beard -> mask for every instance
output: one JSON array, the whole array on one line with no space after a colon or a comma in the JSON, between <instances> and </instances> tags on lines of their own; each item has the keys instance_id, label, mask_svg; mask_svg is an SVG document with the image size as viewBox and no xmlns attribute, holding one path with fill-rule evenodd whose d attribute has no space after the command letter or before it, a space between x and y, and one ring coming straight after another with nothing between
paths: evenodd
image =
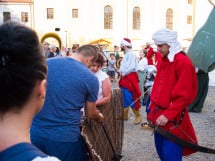
<instances>
[{"instance_id":1,"label":"beard","mask_svg":"<svg viewBox=\"0 0 215 161\"><path fill-rule=\"evenodd\" d=\"M125 51L125 49L122 45L121 50L121 51Z\"/></svg>"}]
</instances>

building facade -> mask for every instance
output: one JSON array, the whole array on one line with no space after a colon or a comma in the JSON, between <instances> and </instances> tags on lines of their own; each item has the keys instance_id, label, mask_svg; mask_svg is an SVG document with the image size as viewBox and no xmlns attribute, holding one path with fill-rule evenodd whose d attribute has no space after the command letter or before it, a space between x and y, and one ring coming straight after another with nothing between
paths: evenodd
<instances>
[{"instance_id":1,"label":"building facade","mask_svg":"<svg viewBox=\"0 0 215 161\"><path fill-rule=\"evenodd\" d=\"M158 29L163 27L167 27L178 32L179 38L181 41L186 40L190 40L205 21L212 7L206 0L78 0L15 0L0 0L0 24L8 19L12 20L19 21L36 30L41 41L46 40L46 39L52 43L57 40L57 45L61 46L70 47L74 44L85 44L101 38L111 42L111 46L115 45L119 45L120 41L123 37L127 37L131 39L135 50L139 50L146 41L151 39L151 35Z\"/></svg>"}]
</instances>

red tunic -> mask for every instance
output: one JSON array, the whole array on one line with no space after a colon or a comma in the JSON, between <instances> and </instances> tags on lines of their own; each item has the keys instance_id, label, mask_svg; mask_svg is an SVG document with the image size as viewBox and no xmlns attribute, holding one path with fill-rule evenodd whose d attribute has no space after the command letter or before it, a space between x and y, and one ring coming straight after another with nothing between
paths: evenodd
<instances>
[{"instance_id":1,"label":"red tunic","mask_svg":"<svg viewBox=\"0 0 215 161\"><path fill-rule=\"evenodd\" d=\"M148 50L147 55L148 65L154 65L157 67L161 60L161 54L158 52L153 51L153 49L151 46ZM155 55L155 64L154 64L152 58L154 53Z\"/></svg>"},{"instance_id":2,"label":"red tunic","mask_svg":"<svg viewBox=\"0 0 215 161\"><path fill-rule=\"evenodd\" d=\"M159 65L155 80L153 86L151 96L150 113L149 111L148 119L152 121L155 124L156 119L162 114L167 117L169 121L164 128L170 132L187 141L197 144L197 140L188 112L188 106L194 99L197 93L197 80L194 66L186 55L182 53L179 53L175 55L173 62L169 62L168 58L162 58L161 62ZM187 155L195 152L190 149L183 148L183 155ZM182 112L185 108L185 113L183 117L182 116ZM179 120L183 118L182 121Z\"/></svg>"},{"instance_id":3,"label":"red tunic","mask_svg":"<svg viewBox=\"0 0 215 161\"><path fill-rule=\"evenodd\" d=\"M124 77L121 77L119 81L119 86L122 87L126 88L127 89L132 93L133 99L134 101L138 99L139 97L140 99L141 93L139 86L139 80L138 76L136 72L133 72L129 74ZM139 100L135 102L135 109L138 110L139 110L141 106L140 107L140 102Z\"/></svg>"},{"instance_id":4,"label":"red tunic","mask_svg":"<svg viewBox=\"0 0 215 161\"><path fill-rule=\"evenodd\" d=\"M147 54L148 65L153 65L152 57L154 53L153 48L151 47L149 47Z\"/></svg>"}]
</instances>

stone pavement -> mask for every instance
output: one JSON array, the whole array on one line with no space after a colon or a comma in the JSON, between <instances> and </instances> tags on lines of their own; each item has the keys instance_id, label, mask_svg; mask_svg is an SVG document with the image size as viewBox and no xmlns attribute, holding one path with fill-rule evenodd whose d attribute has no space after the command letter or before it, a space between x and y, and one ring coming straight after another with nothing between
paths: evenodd
<instances>
[{"instance_id":1,"label":"stone pavement","mask_svg":"<svg viewBox=\"0 0 215 161\"><path fill-rule=\"evenodd\" d=\"M124 128L124 137L123 148L122 153L123 157L120 161L159 161L154 145L154 140L151 131L140 128L140 125L134 125L133 123L134 119L134 115L130 109L129 116L129 120L125 121ZM190 113L191 120L193 124L199 143L199 145L209 147L215 149L215 111L214 113L215 107L215 87L210 85L204 108L202 113ZM183 161L215 161L215 155L198 152L191 155L183 158ZM146 120L145 107L143 106L141 111L143 115L143 122Z\"/></svg>"}]
</instances>

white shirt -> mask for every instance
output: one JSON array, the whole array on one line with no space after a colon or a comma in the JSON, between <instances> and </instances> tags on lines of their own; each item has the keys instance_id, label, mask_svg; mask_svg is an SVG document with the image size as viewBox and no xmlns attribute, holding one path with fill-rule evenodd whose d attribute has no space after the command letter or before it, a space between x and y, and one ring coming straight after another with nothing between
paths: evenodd
<instances>
[{"instance_id":1,"label":"white shirt","mask_svg":"<svg viewBox=\"0 0 215 161\"><path fill-rule=\"evenodd\" d=\"M102 83L105 79L109 77L106 73L101 70L100 70L95 73L95 74L99 81L99 87L98 98L96 99L100 99L103 98L102 91Z\"/></svg>"},{"instance_id":2,"label":"white shirt","mask_svg":"<svg viewBox=\"0 0 215 161\"><path fill-rule=\"evenodd\" d=\"M148 61L147 58L143 57L139 62L137 68L138 71L144 71L144 68L148 65Z\"/></svg>"},{"instance_id":3,"label":"white shirt","mask_svg":"<svg viewBox=\"0 0 215 161\"><path fill-rule=\"evenodd\" d=\"M122 60L120 67L120 72L121 72L123 76L125 76L131 73L132 72L133 72L137 71L138 61L137 62L137 57L134 52L131 51L133 50L128 50L125 54Z\"/></svg>"}]
</instances>

